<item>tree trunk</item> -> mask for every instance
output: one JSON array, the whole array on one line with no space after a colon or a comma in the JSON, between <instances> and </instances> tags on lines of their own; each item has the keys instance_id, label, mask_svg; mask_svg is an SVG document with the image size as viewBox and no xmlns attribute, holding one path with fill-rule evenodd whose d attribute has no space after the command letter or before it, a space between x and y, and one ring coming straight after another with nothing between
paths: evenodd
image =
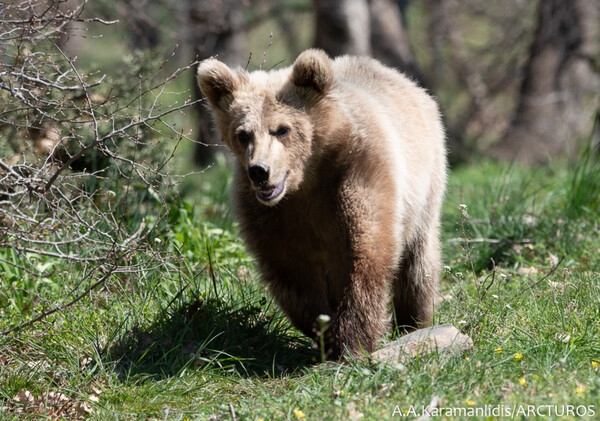
<instances>
[{"instance_id":1,"label":"tree trunk","mask_svg":"<svg viewBox=\"0 0 600 421\"><path fill-rule=\"evenodd\" d=\"M237 0L212 0L206 1L186 0L185 15L185 23L186 39L194 49L197 58L201 60L217 55L220 60L231 66L244 65L248 58L248 54L243 26L243 9ZM197 164L202 166L210 164L214 157L215 146L222 144L213 134L211 116L207 108L202 104L197 108L198 116L197 144L194 155L194 160ZM194 74L194 85L196 99L201 95Z\"/></svg>"},{"instance_id":2,"label":"tree trunk","mask_svg":"<svg viewBox=\"0 0 600 421\"><path fill-rule=\"evenodd\" d=\"M401 10L397 2L392 0L370 0L371 36L370 42L371 42L373 56L381 61L385 64L396 68L402 71L421 86L428 87L423 74L417 63L410 45L404 21Z\"/></svg>"},{"instance_id":3,"label":"tree trunk","mask_svg":"<svg viewBox=\"0 0 600 421\"><path fill-rule=\"evenodd\" d=\"M142 50L152 49L158 45L160 40L159 32L157 23L147 12L149 5L149 0L126 0L122 2L123 7L122 16L128 28L128 34L135 49Z\"/></svg>"},{"instance_id":4,"label":"tree trunk","mask_svg":"<svg viewBox=\"0 0 600 421\"><path fill-rule=\"evenodd\" d=\"M315 46L324 50L331 56L336 56L345 54L358 55L371 55L369 8L367 0L314 0L316 15L316 39Z\"/></svg>"},{"instance_id":5,"label":"tree trunk","mask_svg":"<svg viewBox=\"0 0 600 421\"><path fill-rule=\"evenodd\" d=\"M514 119L504 137L492 150L492 155L501 159L518 159L528 163L542 162L549 158L574 151L578 138L591 128L592 118L597 108L586 106L589 94L595 91L597 96L599 86L598 67L594 68L594 59L598 53L599 0L542 0L539 5L537 26L520 92L520 98Z\"/></svg>"}]
</instances>

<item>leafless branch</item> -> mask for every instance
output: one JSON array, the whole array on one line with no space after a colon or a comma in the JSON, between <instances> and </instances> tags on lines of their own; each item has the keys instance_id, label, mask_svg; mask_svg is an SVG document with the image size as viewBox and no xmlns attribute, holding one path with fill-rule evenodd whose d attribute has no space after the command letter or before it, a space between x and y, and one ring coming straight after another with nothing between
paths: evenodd
<instances>
[{"instance_id":1,"label":"leafless branch","mask_svg":"<svg viewBox=\"0 0 600 421\"><path fill-rule=\"evenodd\" d=\"M84 68L68 54L58 36L67 34L72 23L112 25L115 21L85 15L85 0L66 2L55 0L23 0L7 4L0 2L0 50L4 55L0 70L0 179L0 270L4 267L6 279L14 279L14 285L0 290L0 302L6 297L20 294L31 299L35 315L28 321L4 330L3 335L15 333L75 304L113 276L146 272L174 270L172 254L157 237L168 234L165 221L169 213L168 191L173 183L169 164L179 143L189 137L176 127L173 118L196 104L189 92L173 92L172 82L182 74L190 72L197 63L190 63L170 73L159 63L151 66L141 59L129 76L122 74L113 76ZM53 276L57 270L65 271L68 283L60 286L61 297L50 296L26 283Z\"/></svg>"},{"instance_id":2,"label":"leafless branch","mask_svg":"<svg viewBox=\"0 0 600 421\"><path fill-rule=\"evenodd\" d=\"M15 332L23 329L35 323L40 321L57 312L65 309L72 306L78 302L98 286L105 282L109 277L113 274L114 268L109 268L107 272L98 280L84 291L72 300L65 304L57 306L49 310L45 311L36 317L28 321L17 326L11 328L0 333L2 335L6 335L12 332Z\"/></svg>"}]
</instances>

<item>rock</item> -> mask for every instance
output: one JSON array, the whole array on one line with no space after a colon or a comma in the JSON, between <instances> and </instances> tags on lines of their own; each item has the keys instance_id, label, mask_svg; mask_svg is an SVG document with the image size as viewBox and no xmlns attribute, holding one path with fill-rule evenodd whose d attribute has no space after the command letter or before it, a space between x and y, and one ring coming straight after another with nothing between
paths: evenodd
<instances>
[{"instance_id":1,"label":"rock","mask_svg":"<svg viewBox=\"0 0 600 421\"><path fill-rule=\"evenodd\" d=\"M418 355L425 355L435 351L441 354L445 354L454 355L466 350L473 348L473 343L470 337L461 333L457 328L450 324L445 324L417 330L387 344L382 348L372 353L371 356L377 360L388 363L405 363Z\"/></svg>"}]
</instances>

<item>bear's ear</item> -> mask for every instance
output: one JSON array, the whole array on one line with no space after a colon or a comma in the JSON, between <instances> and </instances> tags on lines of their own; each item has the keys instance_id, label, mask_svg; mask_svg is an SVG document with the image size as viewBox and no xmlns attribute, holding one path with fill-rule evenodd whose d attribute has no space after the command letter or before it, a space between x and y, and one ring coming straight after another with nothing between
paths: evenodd
<instances>
[{"instance_id":1,"label":"bear's ear","mask_svg":"<svg viewBox=\"0 0 600 421\"><path fill-rule=\"evenodd\" d=\"M332 83L333 77L330 59L324 51L317 49L309 49L300 54L293 65L292 74L292 81L295 86L302 88L307 88L312 90L319 94L326 94Z\"/></svg>"},{"instance_id":2,"label":"bear's ear","mask_svg":"<svg viewBox=\"0 0 600 421\"><path fill-rule=\"evenodd\" d=\"M233 100L233 93L241 87L245 80L239 72L234 72L228 66L214 58L210 58L201 62L198 67L197 76L200 89L212 106L224 111Z\"/></svg>"}]
</instances>

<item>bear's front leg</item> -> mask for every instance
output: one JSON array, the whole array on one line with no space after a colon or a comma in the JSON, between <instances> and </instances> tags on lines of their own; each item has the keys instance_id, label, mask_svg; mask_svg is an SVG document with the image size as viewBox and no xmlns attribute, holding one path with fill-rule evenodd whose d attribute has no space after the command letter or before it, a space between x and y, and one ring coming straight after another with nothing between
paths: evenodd
<instances>
[{"instance_id":1,"label":"bear's front leg","mask_svg":"<svg viewBox=\"0 0 600 421\"><path fill-rule=\"evenodd\" d=\"M374 351L378 341L387 330L386 313L387 290L386 271L382 269L383 264L377 256L365 256L353 260L353 271L334 319L330 327L331 342L330 358L335 359L341 357L346 352L357 357L364 352L370 353Z\"/></svg>"},{"instance_id":2,"label":"bear's front leg","mask_svg":"<svg viewBox=\"0 0 600 421\"><path fill-rule=\"evenodd\" d=\"M329 316L330 321L324 333L327 359L337 360L347 353L357 356L364 352L373 352L379 339L386 330L387 325L384 320L386 311L387 293L386 277L383 273L377 274L383 262L379 262L379 256L365 257L353 260L352 269L344 278L330 279L337 284L345 286L336 306L332 306L333 302L327 299L327 293L320 281L316 282L320 277L307 268L302 269L296 266L291 266L286 270L279 271L265 270L267 274L266 279L280 306L289 318L294 326L308 336L319 342L319 316L324 315Z\"/></svg>"},{"instance_id":3,"label":"bear's front leg","mask_svg":"<svg viewBox=\"0 0 600 421\"><path fill-rule=\"evenodd\" d=\"M319 316L324 315L333 318L333 312L328 304L324 293L312 287L310 283L304 280L308 278L290 283L290 277L277 279L285 279L285 282L270 282L271 286L271 290L277 299L278 303L295 327L308 337L317 340L318 322ZM302 281L305 281L303 287L299 287Z\"/></svg>"},{"instance_id":4,"label":"bear's front leg","mask_svg":"<svg viewBox=\"0 0 600 421\"><path fill-rule=\"evenodd\" d=\"M362 194L356 194L350 187L340 202L341 213L345 218L347 236L348 274L347 279L337 280L345 286L331 328L333 351L332 358L342 356L345 351L357 356L364 352L374 352L378 341L387 330L386 313L389 282L392 278L396 269L395 252L397 245L393 235L393 222L390 218L394 210L387 207L388 201ZM381 207L373 207L377 203Z\"/></svg>"}]
</instances>

